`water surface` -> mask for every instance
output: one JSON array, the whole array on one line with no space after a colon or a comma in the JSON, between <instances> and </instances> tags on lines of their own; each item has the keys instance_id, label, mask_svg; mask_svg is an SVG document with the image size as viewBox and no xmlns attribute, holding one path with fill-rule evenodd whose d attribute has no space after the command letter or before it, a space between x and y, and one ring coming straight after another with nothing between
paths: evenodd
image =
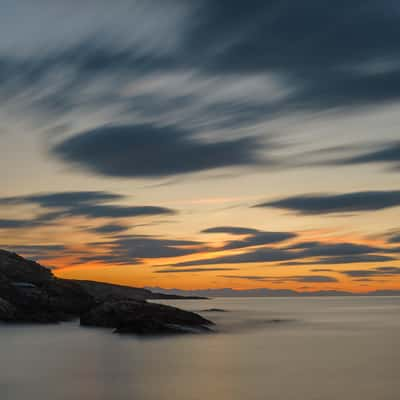
<instances>
[{"instance_id":1,"label":"water surface","mask_svg":"<svg viewBox=\"0 0 400 400\"><path fill-rule=\"evenodd\" d=\"M230 312L201 314L217 322L217 334L147 338L112 335L109 330L79 327L76 322L57 325L37 326L0 326L0 400L67 400L71 399L94 400L204 400L396 400L400 399L400 297L345 298L280 298L224 299L163 302L191 310L198 311L216 307Z\"/></svg>"}]
</instances>

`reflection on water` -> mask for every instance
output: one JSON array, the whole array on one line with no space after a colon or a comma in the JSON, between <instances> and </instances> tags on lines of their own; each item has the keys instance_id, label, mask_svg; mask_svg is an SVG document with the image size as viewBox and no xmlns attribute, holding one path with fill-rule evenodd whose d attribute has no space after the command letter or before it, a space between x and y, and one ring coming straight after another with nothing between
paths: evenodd
<instances>
[{"instance_id":1,"label":"reflection on water","mask_svg":"<svg viewBox=\"0 0 400 400\"><path fill-rule=\"evenodd\" d=\"M203 312L204 316L216 322L218 332L214 334L167 337L160 339L112 335L108 330L77 327L77 323L42 326L0 326L0 400L65 400L69 399L100 400L151 399L172 400L229 400L293 400L398 400L400 396L400 350L397 344L400 336L400 298L321 298L299 299L294 298L218 299L206 301L169 301L165 303L196 311L213 308L223 309L230 312Z\"/></svg>"}]
</instances>

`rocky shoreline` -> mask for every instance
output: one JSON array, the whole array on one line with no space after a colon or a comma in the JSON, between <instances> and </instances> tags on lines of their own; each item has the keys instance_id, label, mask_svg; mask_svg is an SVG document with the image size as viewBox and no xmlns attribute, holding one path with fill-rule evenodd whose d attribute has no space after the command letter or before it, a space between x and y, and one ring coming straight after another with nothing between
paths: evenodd
<instances>
[{"instance_id":1,"label":"rocky shoreline","mask_svg":"<svg viewBox=\"0 0 400 400\"><path fill-rule=\"evenodd\" d=\"M158 294L145 289L127 287L88 281L78 281L59 279L48 269L35 262L4 250L0 250L0 321L8 323L54 323L79 318L81 325L88 326L109 327L120 333L130 333L144 335L179 333L208 332L213 323L197 314L173 307L148 302L149 299L174 299L183 297Z\"/></svg>"}]
</instances>

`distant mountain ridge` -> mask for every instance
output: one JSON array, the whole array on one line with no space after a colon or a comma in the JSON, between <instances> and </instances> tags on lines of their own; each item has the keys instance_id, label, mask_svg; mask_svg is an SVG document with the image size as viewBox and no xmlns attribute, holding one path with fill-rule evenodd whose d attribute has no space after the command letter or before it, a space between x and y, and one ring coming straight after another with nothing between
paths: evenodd
<instances>
[{"instance_id":1,"label":"distant mountain ridge","mask_svg":"<svg viewBox=\"0 0 400 400\"><path fill-rule=\"evenodd\" d=\"M211 289L190 290L170 289L166 289L159 287L146 287L146 289L160 293L173 295L186 296L217 297L321 297L344 296L400 296L400 290L378 290L365 293L355 293L344 291L327 290L325 291L299 292L288 289L267 289L267 288L243 290L236 290L231 288Z\"/></svg>"}]
</instances>

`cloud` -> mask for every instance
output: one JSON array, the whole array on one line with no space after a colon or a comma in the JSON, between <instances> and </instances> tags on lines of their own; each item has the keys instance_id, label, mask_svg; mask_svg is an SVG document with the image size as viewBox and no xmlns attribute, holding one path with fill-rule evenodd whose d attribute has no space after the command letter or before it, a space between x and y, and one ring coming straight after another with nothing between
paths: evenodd
<instances>
[{"instance_id":1,"label":"cloud","mask_svg":"<svg viewBox=\"0 0 400 400\"><path fill-rule=\"evenodd\" d=\"M330 276L318 275L307 275L285 276L270 276L248 275L221 275L221 277L232 279L242 279L254 281L268 281L276 283L294 282L305 283L330 283L339 282L336 278Z\"/></svg>"},{"instance_id":2,"label":"cloud","mask_svg":"<svg viewBox=\"0 0 400 400\"><path fill-rule=\"evenodd\" d=\"M200 232L203 233L223 233L235 235L248 235L257 234L259 231L256 229L242 227L224 226L217 226L219 227L214 227L205 229Z\"/></svg>"},{"instance_id":3,"label":"cloud","mask_svg":"<svg viewBox=\"0 0 400 400\"><path fill-rule=\"evenodd\" d=\"M36 260L40 259L43 260L49 258L55 258L67 250L65 246L60 244L48 245L31 245L9 244L0 244L0 248L5 249L9 251L17 253L21 255L30 259Z\"/></svg>"},{"instance_id":4,"label":"cloud","mask_svg":"<svg viewBox=\"0 0 400 400\"><path fill-rule=\"evenodd\" d=\"M136 265L141 264L143 259L151 259L177 257L198 253L204 251L205 247L202 242L186 240L161 238L152 236L138 235L114 235L110 241L87 243L89 251L78 254L74 264L78 264L98 262L117 265ZM93 254L92 250L96 251Z\"/></svg>"},{"instance_id":5,"label":"cloud","mask_svg":"<svg viewBox=\"0 0 400 400\"><path fill-rule=\"evenodd\" d=\"M162 274L167 273L165 274L172 273L194 273L205 272L224 271L228 271L237 270L234 268L190 268L186 269L179 268L175 269L166 269L155 271L154 273Z\"/></svg>"},{"instance_id":6,"label":"cloud","mask_svg":"<svg viewBox=\"0 0 400 400\"><path fill-rule=\"evenodd\" d=\"M379 163L384 164L393 165L396 170L400 170L400 142L386 144L385 146L381 146L373 151L363 154L335 160L327 164L334 165L354 165L358 164Z\"/></svg>"},{"instance_id":7,"label":"cloud","mask_svg":"<svg viewBox=\"0 0 400 400\"><path fill-rule=\"evenodd\" d=\"M284 198L279 200L261 203L254 207L270 207L288 210L304 215L312 215L338 213L347 213L371 211L375 211L398 206L400 205L400 191L365 191L361 192L356 192L340 194L319 194L301 195Z\"/></svg>"},{"instance_id":8,"label":"cloud","mask_svg":"<svg viewBox=\"0 0 400 400\"><path fill-rule=\"evenodd\" d=\"M55 222L65 214L62 212L47 212L49 213L44 213L31 218L23 219L0 219L0 229L19 229L34 228L46 226ZM1 205L1 199L0 202Z\"/></svg>"},{"instance_id":9,"label":"cloud","mask_svg":"<svg viewBox=\"0 0 400 400\"><path fill-rule=\"evenodd\" d=\"M206 229L201 232L204 233L226 233L234 235L245 235L246 237L242 239L229 241L225 243L223 247L219 248L219 250L237 249L247 247L264 245L282 242L296 237L297 234L289 232L274 232L262 231L255 229L240 227L221 226Z\"/></svg>"},{"instance_id":10,"label":"cloud","mask_svg":"<svg viewBox=\"0 0 400 400\"><path fill-rule=\"evenodd\" d=\"M298 249L302 250L302 256L305 257L328 256L329 257L339 257L351 255L359 255L372 253L386 251L386 250L380 247L365 245L361 244L344 242L340 243L307 242L302 242L289 247L291 249Z\"/></svg>"},{"instance_id":11,"label":"cloud","mask_svg":"<svg viewBox=\"0 0 400 400\"><path fill-rule=\"evenodd\" d=\"M124 196L108 192L101 192L76 191L72 192L60 192L0 198L0 204L7 205L15 205L34 204L46 209L55 209L56 211L41 215L30 220L25 221L25 225L38 226L45 224L50 220L55 220L59 218L71 216L83 216L89 218L121 218L162 215L171 215L176 214L174 210L168 208L155 206L127 206L108 204L103 204L115 200L119 200L124 199ZM17 227L19 224L23 225L24 223L17 220L4 220L3 224Z\"/></svg>"},{"instance_id":12,"label":"cloud","mask_svg":"<svg viewBox=\"0 0 400 400\"><path fill-rule=\"evenodd\" d=\"M34 227L38 226L38 223L34 220L29 220L9 219L0 219L0 229L22 229Z\"/></svg>"},{"instance_id":13,"label":"cloud","mask_svg":"<svg viewBox=\"0 0 400 400\"><path fill-rule=\"evenodd\" d=\"M258 275L220 275L220 277L231 279L240 279L254 281L263 281L267 280L267 278L266 276Z\"/></svg>"},{"instance_id":14,"label":"cloud","mask_svg":"<svg viewBox=\"0 0 400 400\"><path fill-rule=\"evenodd\" d=\"M315 260L311 261L297 261L281 263L280 265L285 266L315 265L329 265L344 264L363 263L367 263L386 262L396 260L396 258L389 256L374 254L356 254L358 255L337 256L321 257ZM315 272L318 270L312 270ZM383 249L380 251L384 251Z\"/></svg>"},{"instance_id":15,"label":"cloud","mask_svg":"<svg viewBox=\"0 0 400 400\"><path fill-rule=\"evenodd\" d=\"M111 234L120 233L125 231L129 228L123 225L114 223L110 223L93 228L90 229L90 231L101 234Z\"/></svg>"},{"instance_id":16,"label":"cloud","mask_svg":"<svg viewBox=\"0 0 400 400\"><path fill-rule=\"evenodd\" d=\"M25 196L20 196L0 198L0 204L30 204L28 203L36 204L44 208L54 208L73 207L77 205L94 204L123 199L122 195L112 193L103 191L72 191L68 192L60 192L52 193L36 194Z\"/></svg>"},{"instance_id":17,"label":"cloud","mask_svg":"<svg viewBox=\"0 0 400 400\"><path fill-rule=\"evenodd\" d=\"M272 113L276 114L341 107L345 108L394 102L400 98L400 53L396 39L400 32L398 11L395 2L387 0L360 3L356 0L335 4L327 9L317 0L307 0L303 7L295 3L256 0L251 2L204 0L200 2L135 2L134 13L127 2L111 5L102 4L94 10L85 5L62 6L53 3L51 10L42 4L33 8L28 5L3 12L8 24L4 24L0 51L0 80L2 84L2 99L46 109L50 118L63 113L119 108L132 118L133 110L151 120L177 120L181 123L239 126L268 120ZM59 14L80 15L79 19L68 25L60 21ZM134 86L133 95L120 94L129 86ZM181 80L188 72L194 75L194 79ZM16 29L20 20L24 20L22 31ZM161 89L157 78L164 75ZM39 33L36 26L44 27Z\"/></svg>"},{"instance_id":18,"label":"cloud","mask_svg":"<svg viewBox=\"0 0 400 400\"><path fill-rule=\"evenodd\" d=\"M68 216L84 216L90 218L116 218L139 217L144 216L167 215L172 215L176 213L172 210L164 207L146 206L128 206L106 205L89 205L87 206L73 207L65 211Z\"/></svg>"},{"instance_id":19,"label":"cloud","mask_svg":"<svg viewBox=\"0 0 400 400\"><path fill-rule=\"evenodd\" d=\"M201 259L174 264L173 267L183 267L203 265L229 264L252 263L260 263L281 262L279 266L293 266L329 264L338 264L362 262L381 262L394 260L394 258L384 254L387 253L397 252L399 249L389 249L355 243L346 242L336 243L315 242L302 242L282 248L266 247L251 249L239 254L231 255L227 255L205 259Z\"/></svg>"},{"instance_id":20,"label":"cloud","mask_svg":"<svg viewBox=\"0 0 400 400\"><path fill-rule=\"evenodd\" d=\"M312 269L312 272L335 272L335 270L324 268L319 268L315 269Z\"/></svg>"},{"instance_id":21,"label":"cloud","mask_svg":"<svg viewBox=\"0 0 400 400\"><path fill-rule=\"evenodd\" d=\"M190 133L171 126L159 127L149 124L139 125L105 126L77 134L54 147L53 152L62 159L89 171L102 175L120 177L150 178L171 176L225 167L240 166L251 166L262 162L259 153L260 143L254 138L248 138L211 142L202 141L194 137Z\"/></svg>"},{"instance_id":22,"label":"cloud","mask_svg":"<svg viewBox=\"0 0 400 400\"><path fill-rule=\"evenodd\" d=\"M399 99L400 92L400 52L395 38L400 35L398 9L392 1L364 2L361 6L357 0L349 0L345 4L337 3L328 9L317 0L307 0L306 4L291 3L283 4L277 0L267 2L259 0L248 3L224 0L217 2L208 0L197 17L198 22L189 33L185 49L187 58L191 57L204 68L215 73L250 74L272 72L285 78L288 84L295 88L294 93L283 103L282 107L323 109L340 106L352 107ZM191 49L196 49L195 55Z\"/></svg>"},{"instance_id":23,"label":"cloud","mask_svg":"<svg viewBox=\"0 0 400 400\"><path fill-rule=\"evenodd\" d=\"M234 255L217 257L209 259L197 260L178 263L173 265L175 267L183 267L201 265L228 264L253 263L272 262L290 260L295 259L299 256L295 252L291 252L287 250L284 250L272 248L260 248L240 254Z\"/></svg>"},{"instance_id":24,"label":"cloud","mask_svg":"<svg viewBox=\"0 0 400 400\"><path fill-rule=\"evenodd\" d=\"M398 234L391 235L388 240L388 243L400 243L400 233L396 233Z\"/></svg>"},{"instance_id":25,"label":"cloud","mask_svg":"<svg viewBox=\"0 0 400 400\"><path fill-rule=\"evenodd\" d=\"M387 266L389 267L378 267L373 269L363 270L353 270L343 271L342 273L350 277L380 277L391 276L400 275L400 267L391 267Z\"/></svg>"}]
</instances>

